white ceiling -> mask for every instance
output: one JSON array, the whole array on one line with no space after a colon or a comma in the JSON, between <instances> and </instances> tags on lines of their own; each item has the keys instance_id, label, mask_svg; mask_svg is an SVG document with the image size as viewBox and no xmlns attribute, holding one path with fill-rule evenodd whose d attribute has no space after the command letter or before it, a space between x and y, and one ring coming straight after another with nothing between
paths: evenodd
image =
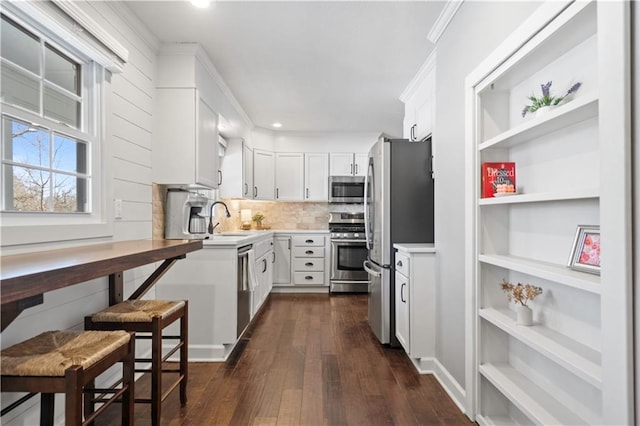
<instances>
[{"instance_id":1,"label":"white ceiling","mask_svg":"<svg viewBox=\"0 0 640 426\"><path fill-rule=\"evenodd\" d=\"M398 98L430 53L433 47L426 37L445 4L440 1L293 1L271 2L222 1L205 9L197 9L185 0L177 1L135 1L126 3L132 10L162 42L199 42L208 54L220 74L246 113L256 126L268 128L275 122L283 123L282 131L317 132L384 132L400 137L402 129L403 105Z\"/></svg>"}]
</instances>

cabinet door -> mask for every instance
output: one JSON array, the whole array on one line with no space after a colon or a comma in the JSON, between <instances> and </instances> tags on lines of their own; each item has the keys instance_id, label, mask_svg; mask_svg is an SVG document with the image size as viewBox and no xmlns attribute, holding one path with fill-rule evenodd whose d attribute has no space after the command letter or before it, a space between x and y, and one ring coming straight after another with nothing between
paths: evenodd
<instances>
[{"instance_id":1,"label":"cabinet door","mask_svg":"<svg viewBox=\"0 0 640 426\"><path fill-rule=\"evenodd\" d=\"M263 293L263 302L267 298L273 287L275 270L275 252L273 248L268 251L266 255L268 262L267 271L264 284Z\"/></svg>"},{"instance_id":2,"label":"cabinet door","mask_svg":"<svg viewBox=\"0 0 640 426\"><path fill-rule=\"evenodd\" d=\"M153 181L162 184L195 184L195 162L196 118L196 101L197 97L195 89L162 89L155 90L156 112L154 116L154 147L152 155Z\"/></svg>"},{"instance_id":3,"label":"cabinet door","mask_svg":"<svg viewBox=\"0 0 640 426\"><path fill-rule=\"evenodd\" d=\"M253 150L243 143L243 175L242 196L247 199L253 199L254 174L253 165Z\"/></svg>"},{"instance_id":4,"label":"cabinet door","mask_svg":"<svg viewBox=\"0 0 640 426\"><path fill-rule=\"evenodd\" d=\"M222 173L219 167L218 142L218 133L217 128L218 116L200 97L198 100L197 125L198 129L196 141L195 158L195 183L214 189L218 187Z\"/></svg>"},{"instance_id":5,"label":"cabinet door","mask_svg":"<svg viewBox=\"0 0 640 426\"><path fill-rule=\"evenodd\" d=\"M426 137L432 133L433 125L433 109L432 107L433 103L433 99L430 93L427 98L423 100L421 104L417 106L416 113L416 122L415 135L417 140L420 140Z\"/></svg>"},{"instance_id":6,"label":"cabinet door","mask_svg":"<svg viewBox=\"0 0 640 426\"><path fill-rule=\"evenodd\" d=\"M349 176L353 175L354 171L353 153L330 153L330 176Z\"/></svg>"},{"instance_id":7,"label":"cabinet door","mask_svg":"<svg viewBox=\"0 0 640 426\"><path fill-rule=\"evenodd\" d=\"M354 153L354 176L365 176L367 172L368 160L368 153Z\"/></svg>"},{"instance_id":8,"label":"cabinet door","mask_svg":"<svg viewBox=\"0 0 640 426\"><path fill-rule=\"evenodd\" d=\"M272 152L254 149L254 199L263 200L273 200L275 194L274 177L275 179L274 168L274 155Z\"/></svg>"},{"instance_id":9,"label":"cabinet door","mask_svg":"<svg viewBox=\"0 0 640 426\"><path fill-rule=\"evenodd\" d=\"M409 280L403 275L396 272L395 277L395 300L396 314L396 336L403 347L408 354L411 354L410 330L409 315L410 311L409 294Z\"/></svg>"},{"instance_id":10,"label":"cabinet door","mask_svg":"<svg viewBox=\"0 0 640 426\"><path fill-rule=\"evenodd\" d=\"M304 201L328 201L328 187L329 165L329 155L326 153L309 153L304 155L305 159L305 165L304 169L305 177L305 186Z\"/></svg>"},{"instance_id":11,"label":"cabinet door","mask_svg":"<svg viewBox=\"0 0 640 426\"><path fill-rule=\"evenodd\" d=\"M291 280L291 237L287 236L288 237L275 237L275 243L274 250L275 254L274 273L274 279L273 277L274 284L290 284Z\"/></svg>"},{"instance_id":12,"label":"cabinet door","mask_svg":"<svg viewBox=\"0 0 640 426\"><path fill-rule=\"evenodd\" d=\"M304 153L276 153L275 158L275 173L276 195L276 200L283 201L302 201L304 188Z\"/></svg>"}]
</instances>

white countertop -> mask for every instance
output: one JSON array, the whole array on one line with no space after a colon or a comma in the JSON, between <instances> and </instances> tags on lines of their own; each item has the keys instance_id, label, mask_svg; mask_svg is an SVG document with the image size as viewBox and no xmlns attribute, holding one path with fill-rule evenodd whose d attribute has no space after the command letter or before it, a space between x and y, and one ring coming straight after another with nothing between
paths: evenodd
<instances>
[{"instance_id":1,"label":"white countertop","mask_svg":"<svg viewBox=\"0 0 640 426\"><path fill-rule=\"evenodd\" d=\"M432 243L397 243L392 246L399 251L409 253L436 253L435 245Z\"/></svg>"},{"instance_id":2,"label":"white countertop","mask_svg":"<svg viewBox=\"0 0 640 426\"><path fill-rule=\"evenodd\" d=\"M329 230L270 230L262 230L234 231L217 233L202 241L205 247L211 246L236 247L256 242L262 239L272 237L278 234L329 234Z\"/></svg>"}]
</instances>

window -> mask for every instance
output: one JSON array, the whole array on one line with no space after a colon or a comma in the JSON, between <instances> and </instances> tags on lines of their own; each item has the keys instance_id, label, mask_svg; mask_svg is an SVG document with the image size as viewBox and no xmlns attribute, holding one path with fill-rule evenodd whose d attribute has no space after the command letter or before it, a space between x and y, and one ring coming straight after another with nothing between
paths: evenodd
<instances>
[{"instance_id":1,"label":"window","mask_svg":"<svg viewBox=\"0 0 640 426\"><path fill-rule=\"evenodd\" d=\"M97 151L99 106L95 88L97 68L92 62L66 52L52 40L20 24L3 14L1 23L0 70L0 88L3 109L1 125L2 147L2 212L91 213L92 179L92 152Z\"/></svg>"}]
</instances>

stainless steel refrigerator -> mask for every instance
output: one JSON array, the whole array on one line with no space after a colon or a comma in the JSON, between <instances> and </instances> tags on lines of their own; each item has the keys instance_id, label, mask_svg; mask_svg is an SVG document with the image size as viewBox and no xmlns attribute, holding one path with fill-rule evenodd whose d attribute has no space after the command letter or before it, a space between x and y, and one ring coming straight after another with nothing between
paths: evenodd
<instances>
[{"instance_id":1,"label":"stainless steel refrigerator","mask_svg":"<svg viewBox=\"0 0 640 426\"><path fill-rule=\"evenodd\" d=\"M394 243L434 243L434 183L432 171L432 149L430 137L420 141L414 142L404 139L391 139L382 135L370 150L365 185L366 190L365 209L366 235L368 257L364 265L370 276L370 283L368 295L368 319L372 330L382 344L399 345L395 335L395 256Z\"/></svg>"}]
</instances>

